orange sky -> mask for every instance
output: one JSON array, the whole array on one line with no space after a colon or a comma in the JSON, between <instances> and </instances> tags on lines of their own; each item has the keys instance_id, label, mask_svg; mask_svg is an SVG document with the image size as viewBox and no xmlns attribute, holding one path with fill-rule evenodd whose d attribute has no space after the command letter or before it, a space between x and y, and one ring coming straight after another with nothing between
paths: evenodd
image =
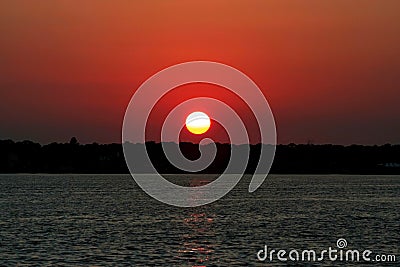
<instances>
[{"instance_id":1,"label":"orange sky","mask_svg":"<svg viewBox=\"0 0 400 267\"><path fill-rule=\"evenodd\" d=\"M361 143L365 144L400 143L399 105L400 91L400 0L376 0L232 1L96 1L44 0L40 1L2 0L0 7L0 139L28 139L41 142L64 141L75 135L82 142L120 142L122 120L125 109L136 88L145 80L158 71L170 65L193 60L208 60L228 64L244 72L259 85L270 104L275 116L279 143L312 141L316 143Z\"/></svg>"}]
</instances>

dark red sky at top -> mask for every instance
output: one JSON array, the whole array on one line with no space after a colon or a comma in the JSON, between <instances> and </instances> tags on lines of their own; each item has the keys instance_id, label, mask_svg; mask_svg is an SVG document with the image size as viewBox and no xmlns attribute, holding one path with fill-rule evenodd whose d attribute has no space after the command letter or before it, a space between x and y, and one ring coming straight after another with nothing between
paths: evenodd
<instances>
[{"instance_id":1,"label":"dark red sky at top","mask_svg":"<svg viewBox=\"0 0 400 267\"><path fill-rule=\"evenodd\" d=\"M31 140L46 143L57 141L65 142L74 135L83 143L99 142L103 143L120 142L123 116L130 98L142 82L163 68L179 63L196 60L215 61L230 65L244 72L257 83L268 100L275 116L279 143L303 142L348 144L353 143L369 144L400 143L399 105L400 95L400 0L377 1L373 0L354 1L342 0L321 1L317 0L293 1L286 0L260 1L83 1L52 0L36 1L2 0L0 7L0 139ZM211 93L192 86L188 91L166 101L170 104L177 99ZM238 100L230 99L237 109L244 109ZM150 122L156 124L162 118L161 113Z\"/></svg>"}]
</instances>

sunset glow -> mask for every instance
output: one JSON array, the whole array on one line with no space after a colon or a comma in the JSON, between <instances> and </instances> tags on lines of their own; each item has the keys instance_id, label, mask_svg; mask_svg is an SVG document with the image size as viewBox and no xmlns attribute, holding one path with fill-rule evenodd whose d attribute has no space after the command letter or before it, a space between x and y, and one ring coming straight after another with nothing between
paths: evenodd
<instances>
[{"instance_id":1,"label":"sunset glow","mask_svg":"<svg viewBox=\"0 0 400 267\"><path fill-rule=\"evenodd\" d=\"M53 142L65 142L75 135L81 143L120 143L120 129L127 103L138 87L147 79L164 68L189 61L212 61L229 65L243 72L253 80L262 91L269 103L277 121L278 143L285 144L291 143L380 144L400 142L400 123L394 123L400 116L398 101L400 97L400 34L400 1L393 0L381 1L366 0L362 1L321 1L317 0L295 1L282 0L260 1L165 1L122 1L114 2L90 0L84 1L26 1L4 0L0 2L1 27L0 58L1 139L32 140L45 144ZM160 128L168 112L182 102L195 97L211 97L225 102L243 118L250 135L256 135L258 126L252 117L251 110L235 95L213 85L201 84L192 85L188 84L163 97L149 123L147 141L160 141ZM208 132L217 142L229 142L216 122ZM197 136L186 131L181 134L185 141L197 142ZM217 108L204 110L209 113L228 116ZM257 136L250 136L250 142L258 143ZM187 110L184 119L192 111Z\"/></svg>"}]
</instances>

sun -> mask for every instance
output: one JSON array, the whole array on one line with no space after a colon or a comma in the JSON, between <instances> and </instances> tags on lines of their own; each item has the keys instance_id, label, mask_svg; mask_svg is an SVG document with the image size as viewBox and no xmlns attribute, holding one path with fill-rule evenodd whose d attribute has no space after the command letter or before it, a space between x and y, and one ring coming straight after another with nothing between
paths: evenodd
<instances>
[{"instance_id":1,"label":"sun","mask_svg":"<svg viewBox=\"0 0 400 267\"><path fill-rule=\"evenodd\" d=\"M209 116L203 112L198 111L191 113L186 119L186 127L191 133L196 134L202 134L206 132L207 132L211 125L211 122Z\"/></svg>"}]
</instances>

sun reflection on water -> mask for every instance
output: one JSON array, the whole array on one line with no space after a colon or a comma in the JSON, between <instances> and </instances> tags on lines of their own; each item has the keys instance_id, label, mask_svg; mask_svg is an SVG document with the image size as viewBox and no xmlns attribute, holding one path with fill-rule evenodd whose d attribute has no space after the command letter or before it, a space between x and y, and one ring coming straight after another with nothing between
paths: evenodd
<instances>
[{"instance_id":1,"label":"sun reflection on water","mask_svg":"<svg viewBox=\"0 0 400 267\"><path fill-rule=\"evenodd\" d=\"M215 215L207 212L207 207L204 206L200 208L199 207L197 212L193 212L187 215L183 220L183 224L186 226L187 230L182 236L182 243L183 247L178 251L179 258L184 261L190 263L192 267L206 267L212 258L214 251L214 245L210 241L215 234L213 227ZM195 180L191 182L191 186L198 186L209 182L209 180ZM197 195L193 195L193 200L202 196Z\"/></svg>"}]
</instances>

